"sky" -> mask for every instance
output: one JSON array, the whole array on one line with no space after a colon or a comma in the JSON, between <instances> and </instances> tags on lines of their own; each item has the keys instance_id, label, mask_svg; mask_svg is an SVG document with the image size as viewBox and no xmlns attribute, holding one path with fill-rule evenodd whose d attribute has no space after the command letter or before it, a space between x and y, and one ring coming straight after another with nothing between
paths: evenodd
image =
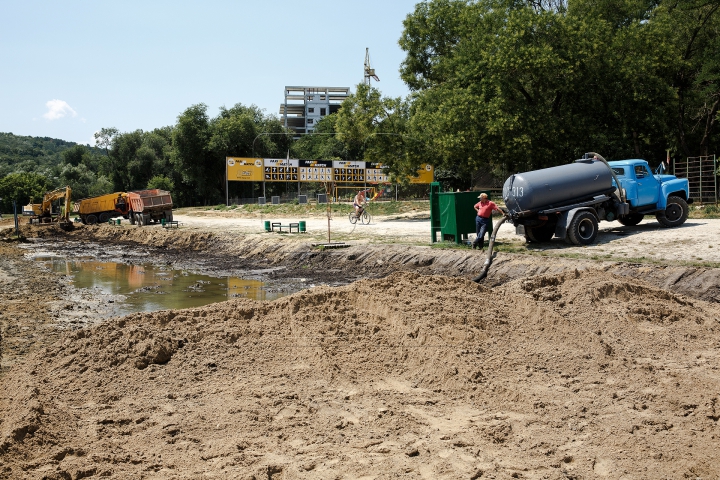
<instances>
[{"instance_id":1,"label":"sky","mask_svg":"<svg viewBox=\"0 0 720 480\"><path fill-rule=\"evenodd\" d=\"M371 83L386 97L404 97L410 92L399 77L399 67L405 56L397 43L403 31L403 21L420 0L324 0L302 1L270 0L207 0L203 1L163 0L84 1L74 0L0 0L0 132L51 138L94 145L94 133L105 127L115 127L121 132L152 129L175 124L179 114L192 105L205 103L209 117L216 117L221 106L254 105L278 117L286 86L312 86L355 87L362 82L366 47L380 82Z\"/></svg>"}]
</instances>

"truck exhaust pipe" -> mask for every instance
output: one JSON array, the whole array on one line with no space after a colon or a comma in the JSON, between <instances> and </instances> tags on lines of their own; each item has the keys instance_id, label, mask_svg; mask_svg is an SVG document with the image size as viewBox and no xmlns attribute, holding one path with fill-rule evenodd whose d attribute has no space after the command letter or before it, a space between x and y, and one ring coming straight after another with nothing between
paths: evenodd
<instances>
[{"instance_id":1,"label":"truck exhaust pipe","mask_svg":"<svg viewBox=\"0 0 720 480\"><path fill-rule=\"evenodd\" d=\"M499 229L502 224L509 218L507 213L505 213L502 219L499 220L497 224L493 228L493 232L490 238L488 248L487 258L483 265L483 269L480 274L471 280L476 283L480 283L487 275L489 269L492 263L493 255L493 250L496 236Z\"/></svg>"}]
</instances>

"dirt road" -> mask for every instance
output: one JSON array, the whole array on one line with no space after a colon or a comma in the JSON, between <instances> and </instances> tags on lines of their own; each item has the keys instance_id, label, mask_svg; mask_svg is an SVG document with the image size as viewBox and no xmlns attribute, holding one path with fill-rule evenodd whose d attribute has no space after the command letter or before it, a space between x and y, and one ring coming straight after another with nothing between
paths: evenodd
<instances>
[{"instance_id":1,"label":"dirt road","mask_svg":"<svg viewBox=\"0 0 720 480\"><path fill-rule=\"evenodd\" d=\"M181 229L100 225L70 231L27 229L27 233L56 243L59 249L94 245L131 246L137 255L214 272L262 271L268 280L313 276L321 286L271 302L235 300L194 309L142 313L95 323L92 312L106 303L69 286L65 278L35 269L14 246L0 243L0 289L4 388L0 393L0 478L449 478L718 478L720 471L717 447L720 413L720 287L720 271L708 265L718 261L717 220L689 221L682 229L664 230L648 219L635 228L603 223L597 245L579 248L556 242L522 253L500 252L484 285L469 282L485 258L470 249L430 249L428 218L383 219L352 229L346 218L331 221L331 240L351 243L350 248L317 250L309 244L327 239L327 218L307 218L307 235L264 233L264 218L242 219L202 212L177 216ZM510 227L502 227L498 237L506 248L520 252L526 248Z\"/></svg>"},{"instance_id":2,"label":"dirt road","mask_svg":"<svg viewBox=\"0 0 720 480\"><path fill-rule=\"evenodd\" d=\"M650 216L634 227L626 227L617 222L601 222L597 240L593 245L581 247L566 244L563 240L554 239L549 243L531 247L531 251L545 251L549 253L598 259L615 259L625 261L639 259L667 262L720 263L720 243L717 236L720 231L720 219L690 219L683 226L673 229L662 228L654 218ZM346 241L354 244L373 243L397 243L427 245L431 240L429 212L419 212L409 215L394 217L374 217L370 225L351 225L346 216L335 215L329 223L326 217L292 218L261 216L254 218L239 218L212 211L197 211L190 215L176 215L175 219L183 223L185 228L234 234L252 235L263 232L265 220L285 224L302 220L306 222L308 232L314 241L327 241L329 224L331 241ZM516 234L514 225L505 222L498 234L497 241L526 248L524 238ZM437 240L442 240L438 233Z\"/></svg>"}]
</instances>

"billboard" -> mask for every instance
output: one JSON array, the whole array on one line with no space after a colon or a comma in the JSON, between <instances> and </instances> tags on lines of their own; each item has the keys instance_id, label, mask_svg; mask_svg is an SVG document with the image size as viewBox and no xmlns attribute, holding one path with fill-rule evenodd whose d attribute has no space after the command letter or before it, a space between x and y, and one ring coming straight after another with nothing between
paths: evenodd
<instances>
[{"instance_id":1,"label":"billboard","mask_svg":"<svg viewBox=\"0 0 720 480\"><path fill-rule=\"evenodd\" d=\"M333 162L329 160L299 160L299 181L304 182L325 182L332 181L333 172L332 171Z\"/></svg>"},{"instance_id":2,"label":"billboard","mask_svg":"<svg viewBox=\"0 0 720 480\"><path fill-rule=\"evenodd\" d=\"M433 182L434 172L433 166L429 164L423 164L417 172L416 176L410 178L410 184L429 184Z\"/></svg>"},{"instance_id":3,"label":"billboard","mask_svg":"<svg viewBox=\"0 0 720 480\"><path fill-rule=\"evenodd\" d=\"M264 159L264 181L273 181L298 182L298 164L299 160L293 159Z\"/></svg>"},{"instance_id":4,"label":"billboard","mask_svg":"<svg viewBox=\"0 0 720 480\"><path fill-rule=\"evenodd\" d=\"M365 183L365 172L366 162L362 161L333 161L334 175L334 181L337 183Z\"/></svg>"},{"instance_id":5,"label":"billboard","mask_svg":"<svg viewBox=\"0 0 720 480\"><path fill-rule=\"evenodd\" d=\"M372 162L366 162L366 166L365 173L366 182L371 183L387 183L390 181L386 170L387 168L382 163Z\"/></svg>"},{"instance_id":6,"label":"billboard","mask_svg":"<svg viewBox=\"0 0 720 480\"><path fill-rule=\"evenodd\" d=\"M263 181L263 158L248 158L226 157L226 173L228 181Z\"/></svg>"},{"instance_id":7,"label":"billboard","mask_svg":"<svg viewBox=\"0 0 720 480\"><path fill-rule=\"evenodd\" d=\"M227 181L267 181L290 182L324 182L347 183L386 183L390 181L386 166L380 163L359 161L306 160L290 159L274 159L226 157ZM413 184L428 184L433 181L434 173L433 166L425 163L409 181Z\"/></svg>"}]
</instances>

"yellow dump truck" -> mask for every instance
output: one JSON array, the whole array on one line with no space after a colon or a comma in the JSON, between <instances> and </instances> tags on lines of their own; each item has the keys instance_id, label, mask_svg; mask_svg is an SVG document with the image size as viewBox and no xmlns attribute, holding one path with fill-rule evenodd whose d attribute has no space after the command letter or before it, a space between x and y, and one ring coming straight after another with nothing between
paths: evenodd
<instances>
[{"instance_id":1,"label":"yellow dump truck","mask_svg":"<svg viewBox=\"0 0 720 480\"><path fill-rule=\"evenodd\" d=\"M128 194L124 192L117 192L113 193L79 200L74 206L73 212L79 216L83 224L88 224L105 223L111 218L122 216L127 218L129 207Z\"/></svg>"}]
</instances>

